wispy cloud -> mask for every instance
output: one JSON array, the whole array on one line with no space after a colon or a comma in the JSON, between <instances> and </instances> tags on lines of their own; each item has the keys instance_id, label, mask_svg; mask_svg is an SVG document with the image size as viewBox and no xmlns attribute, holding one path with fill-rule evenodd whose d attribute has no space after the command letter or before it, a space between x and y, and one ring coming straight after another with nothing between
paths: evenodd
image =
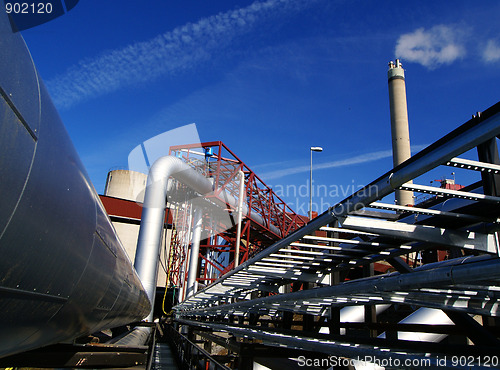
<instances>
[{"instance_id":1,"label":"wispy cloud","mask_svg":"<svg viewBox=\"0 0 500 370\"><path fill-rule=\"evenodd\" d=\"M428 29L420 28L410 33L404 34L398 39L395 52L396 56L408 61L419 63L428 68L433 69L445 64L449 64L465 56L466 52L465 46L463 40L463 29L445 25L438 25Z\"/></svg>"},{"instance_id":2,"label":"wispy cloud","mask_svg":"<svg viewBox=\"0 0 500 370\"><path fill-rule=\"evenodd\" d=\"M383 150L381 151L375 151L340 160L321 163L312 166L314 170L337 168L367 163L387 158L392 157L392 150ZM294 174L307 172L311 169L309 165L300 165L302 166L297 166L274 171L265 172L260 175L261 179L268 180L275 179ZM412 152L415 153L423 149L429 145L426 144L424 145L416 145L412 146Z\"/></svg>"},{"instance_id":3,"label":"wispy cloud","mask_svg":"<svg viewBox=\"0 0 500 370\"><path fill-rule=\"evenodd\" d=\"M204 18L195 23L189 23L147 41L131 44L124 48L110 51L98 57L82 61L65 72L48 81L47 86L57 106L63 109L90 98L112 92L124 87L153 80L160 76L182 72L190 69L209 59L217 52L227 47L240 36L253 30L264 21L272 20L289 12L296 12L308 3L306 0L297 1L289 0L268 0L266 1L257 1L246 7Z\"/></svg>"},{"instance_id":4,"label":"wispy cloud","mask_svg":"<svg viewBox=\"0 0 500 370\"><path fill-rule=\"evenodd\" d=\"M500 60L500 47L497 42L496 40L489 40L487 43L482 56L484 61L488 63L495 62L499 60Z\"/></svg>"}]
</instances>

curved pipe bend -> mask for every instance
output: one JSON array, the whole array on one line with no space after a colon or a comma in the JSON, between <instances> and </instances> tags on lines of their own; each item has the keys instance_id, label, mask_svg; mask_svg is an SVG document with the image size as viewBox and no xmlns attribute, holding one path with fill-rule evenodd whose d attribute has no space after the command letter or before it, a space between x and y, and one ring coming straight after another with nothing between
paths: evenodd
<instances>
[{"instance_id":1,"label":"curved pipe bend","mask_svg":"<svg viewBox=\"0 0 500 370\"><path fill-rule=\"evenodd\" d=\"M160 250L162 230L164 221L167 198L168 182L169 177L173 177L185 184L197 192L204 195L212 191L212 184L203 176L194 170L184 162L178 158L171 156L166 156L158 159L152 166L149 172L147 183L136 252L134 266L139 276L149 298L151 302L154 302L157 280L157 273ZM153 309L145 320L152 321L153 315Z\"/></svg>"},{"instance_id":2,"label":"curved pipe bend","mask_svg":"<svg viewBox=\"0 0 500 370\"><path fill-rule=\"evenodd\" d=\"M152 303L155 297L157 280L157 274L162 232L165 215L165 210L167 201L168 183L169 178L172 177L186 185L199 194L206 195L213 191L213 185L210 181L179 158L172 156L164 156L155 161L149 172L146 189L134 265L149 298ZM245 204L242 210L243 214L262 226L266 226L264 221L260 215L252 213L248 215L250 211ZM237 207L237 200L231 195L224 191L219 194L230 206ZM268 229L280 235L279 230L271 224ZM153 315L152 310L145 320L152 321ZM224 201L220 201L222 207L225 207Z\"/></svg>"}]
</instances>

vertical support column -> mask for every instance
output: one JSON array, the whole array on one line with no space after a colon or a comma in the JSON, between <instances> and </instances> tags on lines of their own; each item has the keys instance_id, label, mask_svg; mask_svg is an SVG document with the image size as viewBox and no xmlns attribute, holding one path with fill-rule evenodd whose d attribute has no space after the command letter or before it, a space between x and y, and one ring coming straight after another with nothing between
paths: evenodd
<instances>
[{"instance_id":1,"label":"vertical support column","mask_svg":"<svg viewBox=\"0 0 500 370\"><path fill-rule=\"evenodd\" d=\"M402 163L411 157L409 134L407 106L404 70L398 58L395 63L389 62L388 78L391 124L392 143L393 153L393 163L395 167ZM413 205L414 203L412 191L395 190L396 201L398 205Z\"/></svg>"},{"instance_id":2,"label":"vertical support column","mask_svg":"<svg viewBox=\"0 0 500 370\"><path fill-rule=\"evenodd\" d=\"M185 214L183 218L184 229L183 231L182 246L183 250L187 256L187 251L189 247L189 239L192 234L193 230L193 209L192 205L184 204L184 210ZM183 301L186 297L187 283L187 278L189 269L187 264L189 263L189 258L184 258L184 260L180 260L179 265L179 270L178 281L180 286L179 295L179 301Z\"/></svg>"},{"instance_id":3,"label":"vertical support column","mask_svg":"<svg viewBox=\"0 0 500 370\"><path fill-rule=\"evenodd\" d=\"M496 137L481 144L477 147L478 157L479 161L498 165L500 162L496 140ZM486 172L481 172L481 175L483 187L483 192L485 195L500 196L500 175L490 173Z\"/></svg>"},{"instance_id":4,"label":"vertical support column","mask_svg":"<svg viewBox=\"0 0 500 370\"><path fill-rule=\"evenodd\" d=\"M239 189L239 198L237 214L238 217L237 222L237 231L235 245L235 252L234 267L236 268L239 264L240 243L241 241L242 217L242 212L244 197L244 193L245 181L244 172L240 170L239 173L240 180Z\"/></svg>"},{"instance_id":5,"label":"vertical support column","mask_svg":"<svg viewBox=\"0 0 500 370\"><path fill-rule=\"evenodd\" d=\"M203 342L203 349L206 351L210 354L212 354L212 342L209 340L207 340Z\"/></svg>"},{"instance_id":6,"label":"vertical support column","mask_svg":"<svg viewBox=\"0 0 500 370\"><path fill-rule=\"evenodd\" d=\"M242 343L240 347L240 350L238 360L238 370L253 370L254 366L254 346L250 344Z\"/></svg>"},{"instance_id":7,"label":"vertical support column","mask_svg":"<svg viewBox=\"0 0 500 370\"><path fill-rule=\"evenodd\" d=\"M201 236L203 217L203 209L197 206L194 211L192 244L189 261L188 278L186 284L186 299L195 293L196 278L198 273L198 268L199 252Z\"/></svg>"},{"instance_id":8,"label":"vertical support column","mask_svg":"<svg viewBox=\"0 0 500 370\"><path fill-rule=\"evenodd\" d=\"M496 140L496 137L481 144L477 147L478 156L478 160L485 163L500 164L500 162ZM483 192L485 195L500 196L500 175L489 173L483 171L481 174L483 188ZM496 317L483 316L482 317L483 326L485 327L498 325L500 323L500 319Z\"/></svg>"},{"instance_id":9,"label":"vertical support column","mask_svg":"<svg viewBox=\"0 0 500 370\"><path fill-rule=\"evenodd\" d=\"M330 316L328 320L328 324L329 330L330 335L341 335L340 320L341 308L337 306L332 304L330 308ZM330 286L338 285L341 280L339 271L333 271L330 275ZM339 239L339 231L327 231L327 237ZM338 220L335 220L327 226L334 228L340 227ZM329 245L332 246L337 246L340 244L336 242L330 242ZM331 251L332 254L335 251Z\"/></svg>"},{"instance_id":10,"label":"vertical support column","mask_svg":"<svg viewBox=\"0 0 500 370\"><path fill-rule=\"evenodd\" d=\"M304 332L309 332L313 330L315 316L311 314L303 314L302 317L303 324L302 328ZM313 288L313 283L302 282L302 288L303 290L307 290Z\"/></svg>"},{"instance_id":11,"label":"vertical support column","mask_svg":"<svg viewBox=\"0 0 500 370\"><path fill-rule=\"evenodd\" d=\"M328 326L330 335L340 335L341 333L340 323L341 313L341 309L335 305L331 305L330 310L330 315L328 321Z\"/></svg>"},{"instance_id":12,"label":"vertical support column","mask_svg":"<svg viewBox=\"0 0 500 370\"><path fill-rule=\"evenodd\" d=\"M330 308L330 316L328 322L328 324L330 335L340 335L341 333L340 323L341 315L341 308L337 306L332 304ZM340 271L335 271L331 273L331 285L337 285L341 282L340 275ZM334 232L335 236L333 237L338 237L338 232ZM338 223L336 220L333 227L336 227Z\"/></svg>"},{"instance_id":13,"label":"vertical support column","mask_svg":"<svg viewBox=\"0 0 500 370\"><path fill-rule=\"evenodd\" d=\"M313 219L312 214L312 195L313 191L312 176L312 148L310 151L310 172L309 191L309 220L311 220Z\"/></svg>"},{"instance_id":14,"label":"vertical support column","mask_svg":"<svg viewBox=\"0 0 500 370\"><path fill-rule=\"evenodd\" d=\"M369 325L370 324L376 323L377 319L376 314L376 306L372 304L373 305L365 305L364 309L365 323ZM364 277L369 277L374 276L374 267L373 263L363 267L363 273ZM372 329L370 329L370 336L374 339L377 335L377 331Z\"/></svg>"}]
</instances>

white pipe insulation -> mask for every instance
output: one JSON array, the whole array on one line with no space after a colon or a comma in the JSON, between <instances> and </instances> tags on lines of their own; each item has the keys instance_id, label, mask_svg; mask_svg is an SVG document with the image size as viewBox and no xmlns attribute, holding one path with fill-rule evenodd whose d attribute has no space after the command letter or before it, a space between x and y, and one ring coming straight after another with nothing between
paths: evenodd
<instances>
[{"instance_id":1,"label":"white pipe insulation","mask_svg":"<svg viewBox=\"0 0 500 370\"><path fill-rule=\"evenodd\" d=\"M157 274L161 242L161 237L163 229L167 198L168 180L170 175L185 184L187 184L195 191L203 195L212 191L212 185L206 178L194 170L181 160L172 156L166 156L160 158L151 166L148 177L143 208L136 252L134 266L148 295L149 299L153 303L155 298L157 279ZM153 318L153 308L145 321L151 322Z\"/></svg>"},{"instance_id":2,"label":"white pipe insulation","mask_svg":"<svg viewBox=\"0 0 500 370\"><path fill-rule=\"evenodd\" d=\"M273 225L266 222L260 215L253 212L247 206L244 201L241 210L242 208L242 214L249 218L258 224L265 227L271 231L275 234L281 237L285 237L281 233L280 229ZM220 206L225 207L224 202L230 205L236 209L238 206L238 201L230 194L224 191L218 195L225 201L223 202L219 200Z\"/></svg>"},{"instance_id":3,"label":"white pipe insulation","mask_svg":"<svg viewBox=\"0 0 500 370\"><path fill-rule=\"evenodd\" d=\"M237 212L237 230L235 246L235 252L234 267L237 267L239 264L239 256L241 236L242 218L244 196L244 192L245 182L244 172L240 170L239 175L240 180L238 205Z\"/></svg>"},{"instance_id":4,"label":"white pipe insulation","mask_svg":"<svg viewBox=\"0 0 500 370\"><path fill-rule=\"evenodd\" d=\"M186 284L185 293L186 299L193 295L195 291L196 280L198 264L201 236L203 217L203 209L197 206L194 211L194 213L192 243L189 260L188 276Z\"/></svg>"},{"instance_id":5,"label":"white pipe insulation","mask_svg":"<svg viewBox=\"0 0 500 370\"><path fill-rule=\"evenodd\" d=\"M151 302L154 302L156 290L158 265L167 198L168 184L169 177L173 177L201 195L207 195L213 191L213 186L210 181L179 158L172 156L165 156L160 158L151 166L148 177L144 201L134 265ZM281 235L279 229L272 225L267 225L261 216L250 211L247 206L243 204L242 213L257 223L269 229L277 235ZM228 204L235 208L238 204L235 198L223 190L219 195ZM218 202L221 207L225 208L226 204L216 198L211 198ZM152 321L153 317L153 309L145 320ZM193 257L191 265L195 262Z\"/></svg>"}]
</instances>

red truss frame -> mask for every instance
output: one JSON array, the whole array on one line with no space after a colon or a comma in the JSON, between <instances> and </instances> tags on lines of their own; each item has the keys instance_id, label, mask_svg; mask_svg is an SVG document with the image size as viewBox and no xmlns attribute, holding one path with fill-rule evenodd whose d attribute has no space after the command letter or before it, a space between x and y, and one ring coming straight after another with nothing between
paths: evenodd
<instances>
[{"instance_id":1,"label":"red truss frame","mask_svg":"<svg viewBox=\"0 0 500 370\"><path fill-rule=\"evenodd\" d=\"M210 196L225 201L220 194L224 191L232 195L235 199L239 199L239 172L243 171L245 179L244 195L249 212L242 220L240 248L240 263L245 261L254 254L307 223L307 218L297 214L239 158L224 144L220 141L197 144L171 146L169 154L177 156L206 176L214 179L214 189L218 189ZM210 225L210 222L203 222L204 234L213 236L202 241L200 248L198 283L207 285L216 280L234 267L234 263L236 236L236 226L224 231L219 225ZM182 286L187 277L187 269L182 273L181 265L188 263L184 247L172 238L170 250L171 255L169 260L176 263L169 264L169 285ZM229 254L229 261L222 262L213 258L214 254L219 255ZM261 225L250 218L251 214L258 215L263 221ZM227 204L228 211L235 212L234 208ZM205 219L210 216L204 215Z\"/></svg>"}]
</instances>

